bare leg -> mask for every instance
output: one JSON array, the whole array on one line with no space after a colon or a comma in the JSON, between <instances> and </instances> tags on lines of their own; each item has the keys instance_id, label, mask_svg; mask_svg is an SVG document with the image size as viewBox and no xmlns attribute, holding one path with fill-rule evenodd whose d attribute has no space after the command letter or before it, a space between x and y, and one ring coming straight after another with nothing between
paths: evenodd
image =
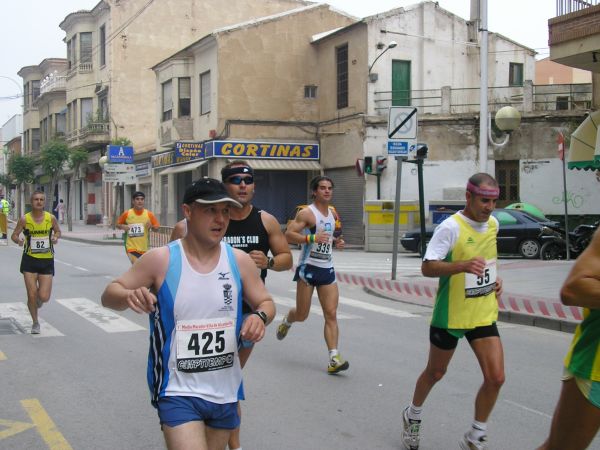
<instances>
[{"instance_id":1,"label":"bare leg","mask_svg":"<svg viewBox=\"0 0 600 450\"><path fill-rule=\"evenodd\" d=\"M40 301L45 303L49 301L51 295L53 279L53 275L38 275L38 298Z\"/></svg>"},{"instance_id":2,"label":"bare leg","mask_svg":"<svg viewBox=\"0 0 600 450\"><path fill-rule=\"evenodd\" d=\"M229 449L236 449L241 447L240 436L240 426L232 430L229 438L228 445ZM240 348L238 352L241 366L243 369L253 349L253 345L252 347L248 347ZM238 412L241 420L241 405L238 401Z\"/></svg>"},{"instance_id":3,"label":"bare leg","mask_svg":"<svg viewBox=\"0 0 600 450\"><path fill-rule=\"evenodd\" d=\"M422 406L434 385L443 378L454 353L455 349L449 350L444 350L432 344L431 343L427 365L426 367L417 380L413 396L412 403L418 407Z\"/></svg>"},{"instance_id":4,"label":"bare leg","mask_svg":"<svg viewBox=\"0 0 600 450\"><path fill-rule=\"evenodd\" d=\"M38 279L39 275L37 273L25 272L23 273L27 294L27 304L33 323L38 323L38 314L37 299L39 294L38 291Z\"/></svg>"},{"instance_id":5,"label":"bare leg","mask_svg":"<svg viewBox=\"0 0 600 450\"><path fill-rule=\"evenodd\" d=\"M501 388L505 380L503 348L499 337L494 336L472 340L470 344L475 353L481 368L483 374L484 380L477 394L475 402L475 421L486 423L495 404Z\"/></svg>"},{"instance_id":6,"label":"bare leg","mask_svg":"<svg viewBox=\"0 0 600 450\"><path fill-rule=\"evenodd\" d=\"M538 450L582 450L587 448L595 436L600 426L600 408L595 406L585 398L577 386L574 378L563 382L561 393L553 418L549 438Z\"/></svg>"},{"instance_id":7,"label":"bare leg","mask_svg":"<svg viewBox=\"0 0 600 450\"><path fill-rule=\"evenodd\" d=\"M301 280L297 280L296 301L296 307L291 309L288 311L287 320L289 323L305 321L310 312L312 293L313 295L314 287Z\"/></svg>"},{"instance_id":8,"label":"bare leg","mask_svg":"<svg viewBox=\"0 0 600 450\"><path fill-rule=\"evenodd\" d=\"M338 285L335 282L334 284L318 286L317 291L318 296L323 312L325 321L324 330L324 336L328 350L330 350L338 348L339 329L337 321L337 310L339 299Z\"/></svg>"}]
</instances>

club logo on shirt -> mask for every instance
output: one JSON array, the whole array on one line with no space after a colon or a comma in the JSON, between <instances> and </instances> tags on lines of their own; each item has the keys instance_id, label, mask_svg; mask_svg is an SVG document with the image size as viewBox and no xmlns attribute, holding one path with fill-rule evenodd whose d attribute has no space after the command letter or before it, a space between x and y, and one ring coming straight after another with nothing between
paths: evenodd
<instances>
[{"instance_id":1,"label":"club logo on shirt","mask_svg":"<svg viewBox=\"0 0 600 450\"><path fill-rule=\"evenodd\" d=\"M232 304L233 300L233 296L232 285L227 283L223 285L223 299L225 307L220 310L233 310Z\"/></svg>"},{"instance_id":2,"label":"club logo on shirt","mask_svg":"<svg viewBox=\"0 0 600 450\"><path fill-rule=\"evenodd\" d=\"M470 236L467 238L466 245L475 245L476 243L474 239Z\"/></svg>"}]
</instances>

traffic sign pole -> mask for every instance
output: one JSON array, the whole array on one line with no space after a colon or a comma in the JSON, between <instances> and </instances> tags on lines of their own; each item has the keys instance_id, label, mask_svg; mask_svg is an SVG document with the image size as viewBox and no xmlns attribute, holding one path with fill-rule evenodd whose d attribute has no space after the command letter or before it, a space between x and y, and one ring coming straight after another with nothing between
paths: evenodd
<instances>
[{"instance_id":1,"label":"traffic sign pole","mask_svg":"<svg viewBox=\"0 0 600 450\"><path fill-rule=\"evenodd\" d=\"M398 245L399 237L399 220L401 188L401 184L402 166L403 158L400 156L396 156L397 167L396 188L395 196L394 217L393 240L392 270L391 275L391 279L396 280L397 266Z\"/></svg>"}]
</instances>

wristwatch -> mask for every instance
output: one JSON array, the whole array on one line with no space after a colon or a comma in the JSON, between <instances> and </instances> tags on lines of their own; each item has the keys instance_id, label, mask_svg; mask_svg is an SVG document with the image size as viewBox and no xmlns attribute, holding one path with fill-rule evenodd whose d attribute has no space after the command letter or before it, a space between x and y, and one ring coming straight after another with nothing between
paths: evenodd
<instances>
[{"instance_id":1,"label":"wristwatch","mask_svg":"<svg viewBox=\"0 0 600 450\"><path fill-rule=\"evenodd\" d=\"M255 311L251 314L257 315L263 321L264 325L266 325L268 320L268 318L265 312L258 310L256 311Z\"/></svg>"},{"instance_id":2,"label":"wristwatch","mask_svg":"<svg viewBox=\"0 0 600 450\"><path fill-rule=\"evenodd\" d=\"M275 262L273 257L268 257L267 260L267 268L269 269L273 269Z\"/></svg>"}]
</instances>

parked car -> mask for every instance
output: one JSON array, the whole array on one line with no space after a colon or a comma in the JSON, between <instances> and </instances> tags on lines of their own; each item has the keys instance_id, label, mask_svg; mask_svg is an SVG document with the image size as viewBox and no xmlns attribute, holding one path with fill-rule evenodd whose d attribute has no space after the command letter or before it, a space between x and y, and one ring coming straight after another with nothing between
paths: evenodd
<instances>
[{"instance_id":1,"label":"parked car","mask_svg":"<svg viewBox=\"0 0 600 450\"><path fill-rule=\"evenodd\" d=\"M521 210L515 209L495 209L492 214L499 221L500 227L498 233L498 254L517 254L528 259L533 259L539 257L541 247L546 240L552 238L542 233L543 227L555 227L559 226L559 222L539 219ZM406 250L419 253L420 241L421 237L419 229L406 232L399 241ZM426 244L430 240L435 227L426 227Z\"/></svg>"}]
</instances>

